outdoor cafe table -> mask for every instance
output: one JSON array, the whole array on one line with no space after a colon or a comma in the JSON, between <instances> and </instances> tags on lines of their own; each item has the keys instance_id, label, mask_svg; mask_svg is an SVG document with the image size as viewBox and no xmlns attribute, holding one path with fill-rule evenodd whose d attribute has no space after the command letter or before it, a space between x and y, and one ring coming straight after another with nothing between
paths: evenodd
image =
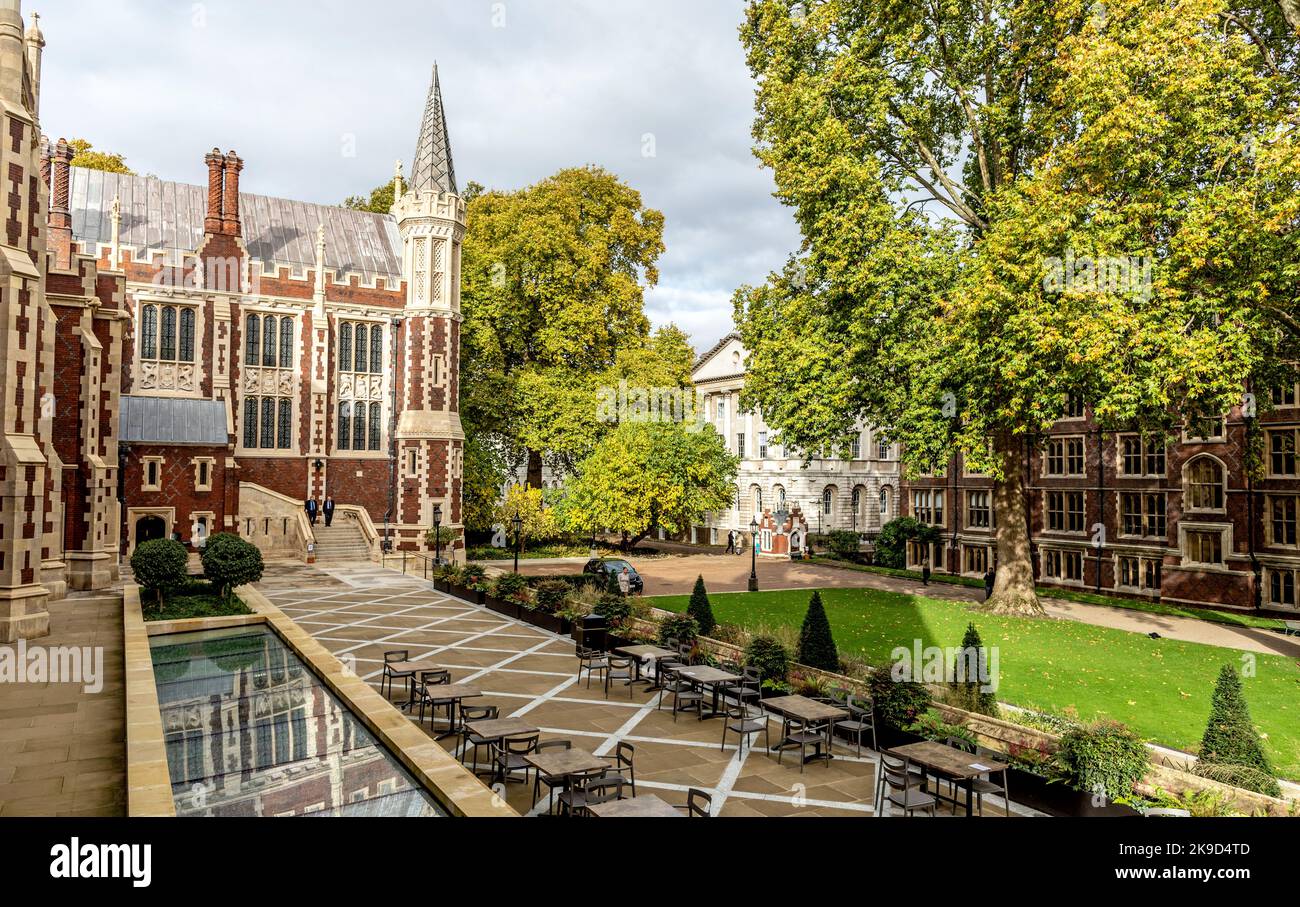
<instances>
[{"instance_id":1,"label":"outdoor cafe table","mask_svg":"<svg viewBox=\"0 0 1300 907\"><path fill-rule=\"evenodd\" d=\"M933 741L923 741L894 748L887 751L888 755L906 759L941 776L962 782L966 792L966 814L969 818L973 813L973 781L988 773L1000 772L1008 768L1008 764L988 759L978 759L971 753ZM934 793L938 796L938 784ZM951 801L957 806L955 798Z\"/></svg>"},{"instance_id":2,"label":"outdoor cafe table","mask_svg":"<svg viewBox=\"0 0 1300 907\"><path fill-rule=\"evenodd\" d=\"M425 688L427 695L439 704L450 703L449 712L449 727L435 738L439 740L459 733L459 726L456 720L456 714L461 705L462 700L482 696L481 690L465 684L428 684Z\"/></svg>"},{"instance_id":3,"label":"outdoor cafe table","mask_svg":"<svg viewBox=\"0 0 1300 907\"><path fill-rule=\"evenodd\" d=\"M563 779L565 789L568 789L568 781L571 776L583 774L609 768L609 762L579 748L572 748L565 750L550 750L526 755L524 760L546 777Z\"/></svg>"},{"instance_id":4,"label":"outdoor cafe table","mask_svg":"<svg viewBox=\"0 0 1300 907\"><path fill-rule=\"evenodd\" d=\"M676 656L678 652L654 645L634 645L621 647L614 650L615 654L633 658L635 667L636 675L634 682L651 682L650 690L659 689L657 668L652 682L642 677L642 662L648 660L656 660L660 658Z\"/></svg>"},{"instance_id":5,"label":"outdoor cafe table","mask_svg":"<svg viewBox=\"0 0 1300 907\"><path fill-rule=\"evenodd\" d=\"M404 710L410 709L417 701L415 697L416 676L422 671L440 670L441 666L437 664L425 661L401 661L386 663L386 667L393 676L405 679L407 683L408 696L407 701L398 706Z\"/></svg>"},{"instance_id":6,"label":"outdoor cafe table","mask_svg":"<svg viewBox=\"0 0 1300 907\"><path fill-rule=\"evenodd\" d=\"M530 724L526 720L515 718L489 719L466 722L465 726L471 734L481 739L491 742L499 742L507 738L523 737L540 733L540 729ZM496 778L496 767L494 763L492 778Z\"/></svg>"},{"instance_id":7,"label":"outdoor cafe table","mask_svg":"<svg viewBox=\"0 0 1300 907\"><path fill-rule=\"evenodd\" d=\"M719 713L719 686L725 684L733 684L743 680L742 676L737 674L708 666L688 666L675 669L677 674L702 685L710 687L712 693L711 714L703 717L716 717Z\"/></svg>"},{"instance_id":8,"label":"outdoor cafe table","mask_svg":"<svg viewBox=\"0 0 1300 907\"><path fill-rule=\"evenodd\" d=\"M806 758L805 762L820 758L828 760L834 758L831 752L831 729L834 721L850 718L850 714L846 709L824 703L799 695L791 695L763 700L762 706L785 717L798 720L806 724L824 723L826 731L825 750L818 746L818 751ZM787 737L778 743L776 749L793 744Z\"/></svg>"},{"instance_id":9,"label":"outdoor cafe table","mask_svg":"<svg viewBox=\"0 0 1300 907\"><path fill-rule=\"evenodd\" d=\"M682 812L654 794L644 794L636 797L590 805L586 809L596 817L630 818L667 817L685 817Z\"/></svg>"}]
</instances>

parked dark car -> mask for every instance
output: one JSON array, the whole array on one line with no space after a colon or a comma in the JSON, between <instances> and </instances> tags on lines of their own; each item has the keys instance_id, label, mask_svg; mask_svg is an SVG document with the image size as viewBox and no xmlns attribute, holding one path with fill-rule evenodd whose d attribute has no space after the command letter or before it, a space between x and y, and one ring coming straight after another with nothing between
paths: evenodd
<instances>
[{"instance_id":1,"label":"parked dark car","mask_svg":"<svg viewBox=\"0 0 1300 907\"><path fill-rule=\"evenodd\" d=\"M643 579L632 565L624 559L610 558L593 558L587 562L583 569L583 573L592 574L604 573L604 583L608 583L610 576L618 576L626 566L629 576L629 592L639 595L643 593L644 583Z\"/></svg>"}]
</instances>

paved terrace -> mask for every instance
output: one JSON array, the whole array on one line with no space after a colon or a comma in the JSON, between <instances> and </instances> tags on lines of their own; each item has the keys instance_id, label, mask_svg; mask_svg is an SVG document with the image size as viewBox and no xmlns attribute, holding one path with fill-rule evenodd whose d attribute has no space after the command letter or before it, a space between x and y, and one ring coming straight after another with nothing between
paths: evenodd
<instances>
[{"instance_id":1,"label":"paved terrace","mask_svg":"<svg viewBox=\"0 0 1300 907\"><path fill-rule=\"evenodd\" d=\"M611 754L620 740L635 744L637 792L653 792L677 806L684 805L689 787L703 788L712 794L714 813L723 816L871 816L876 760L865 748L860 760L850 747L837 745L832 763L812 763L800 774L797 751L786 752L783 766L764 750L762 735L752 738L756 746L738 754L734 734L725 750L720 749L722 723L682 713L674 724L669 709L655 710L656 695L641 687L613 686L608 701L597 684L577 683L574 643L435 591L431 583L372 565L356 564L340 570L298 565L271 567L259 587L268 598L339 657L355 659L355 671L378 689L384 650L409 649L412 660L428 661L450 669L454 683L469 683L485 693L469 705L499 705L502 717L525 717L542 731L542 740L564 738L597 755ZM522 813L544 811L545 801L534 811L530 784L510 783L504 790L509 803ZM985 801L986 815L998 812L993 802ZM449 738L442 745L454 751L458 741ZM400 685L393 696L405 697Z\"/></svg>"}]
</instances>

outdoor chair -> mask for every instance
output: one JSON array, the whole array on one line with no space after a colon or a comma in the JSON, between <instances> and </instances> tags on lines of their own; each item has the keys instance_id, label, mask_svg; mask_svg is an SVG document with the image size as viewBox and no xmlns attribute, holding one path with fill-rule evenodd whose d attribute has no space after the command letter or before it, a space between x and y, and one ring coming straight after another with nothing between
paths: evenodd
<instances>
[{"instance_id":1,"label":"outdoor chair","mask_svg":"<svg viewBox=\"0 0 1300 907\"><path fill-rule=\"evenodd\" d=\"M741 701L727 708L723 723L722 740L719 750L724 750L728 734L733 733L740 737L738 750L742 751L751 736L761 733L765 736L765 748L770 748L770 725L767 714L757 706Z\"/></svg>"},{"instance_id":2,"label":"outdoor chair","mask_svg":"<svg viewBox=\"0 0 1300 907\"><path fill-rule=\"evenodd\" d=\"M587 673L587 687L590 688L592 674L598 672L602 674L608 670L608 657L600 650L580 646L576 649L579 662L577 680L581 681L583 673Z\"/></svg>"},{"instance_id":3,"label":"outdoor chair","mask_svg":"<svg viewBox=\"0 0 1300 907\"><path fill-rule=\"evenodd\" d=\"M665 698L676 691L678 684L686 682L676 675L676 670L682 666L676 656L666 656L657 660L656 665L657 684L660 690L660 695L656 705L657 710L662 708Z\"/></svg>"},{"instance_id":4,"label":"outdoor chair","mask_svg":"<svg viewBox=\"0 0 1300 907\"><path fill-rule=\"evenodd\" d=\"M995 772L985 773L973 780L971 789L976 798L976 804L980 815L983 816L983 796L988 795L1001 797L1005 801L1007 817L1012 815L1009 802L1006 768ZM1004 754L982 747L976 747L976 756L982 762L989 761L1002 762L1005 758ZM1000 781L995 781L994 777L1000 777Z\"/></svg>"},{"instance_id":5,"label":"outdoor chair","mask_svg":"<svg viewBox=\"0 0 1300 907\"><path fill-rule=\"evenodd\" d=\"M490 746L494 740L473 735L468 728L467 723L472 721L495 720L499 718L499 706L464 706L461 711L462 722L461 733L462 738L461 747L461 762L465 765L465 753L471 748L474 756L471 764L476 772L479 747Z\"/></svg>"},{"instance_id":6,"label":"outdoor chair","mask_svg":"<svg viewBox=\"0 0 1300 907\"><path fill-rule=\"evenodd\" d=\"M386 696L391 700L393 678L399 678L408 683L408 706L413 697L409 684L410 680L414 675L414 670L406 670L400 671L394 670L393 664L409 662L409 650L390 650L383 653L383 666L381 675L380 692L384 695L384 685L387 681L387 691Z\"/></svg>"},{"instance_id":7,"label":"outdoor chair","mask_svg":"<svg viewBox=\"0 0 1300 907\"><path fill-rule=\"evenodd\" d=\"M494 772L505 784L511 780L511 775L517 772L524 772L523 784L527 782L528 772L532 770L531 764L524 758L537 750L539 739L538 733L529 736L512 738L492 742Z\"/></svg>"},{"instance_id":8,"label":"outdoor chair","mask_svg":"<svg viewBox=\"0 0 1300 907\"><path fill-rule=\"evenodd\" d=\"M633 682L636 677L636 670L633 658L610 658L606 667L604 688L605 698L609 698L610 684L615 681L620 681L629 689L629 699L633 699Z\"/></svg>"},{"instance_id":9,"label":"outdoor chair","mask_svg":"<svg viewBox=\"0 0 1300 907\"><path fill-rule=\"evenodd\" d=\"M707 791L691 787L688 792L688 796L686 808L688 817L711 817L712 797Z\"/></svg>"},{"instance_id":10,"label":"outdoor chair","mask_svg":"<svg viewBox=\"0 0 1300 907\"><path fill-rule=\"evenodd\" d=\"M677 668L673 668L668 670L673 696L672 716L675 724L679 712L694 710L698 715L702 713L704 694L697 684L682 676Z\"/></svg>"},{"instance_id":11,"label":"outdoor chair","mask_svg":"<svg viewBox=\"0 0 1300 907\"><path fill-rule=\"evenodd\" d=\"M603 758L614 760L615 764L613 770L617 775L624 778L629 783L631 791L633 797L637 796L634 764L635 754L635 746L627 741L622 741L617 744L615 754L603 756Z\"/></svg>"},{"instance_id":12,"label":"outdoor chair","mask_svg":"<svg viewBox=\"0 0 1300 907\"><path fill-rule=\"evenodd\" d=\"M569 777L567 788L558 796L559 812L561 816L567 815L571 816L580 815L586 804L587 786L606 777L610 769L597 769L589 772L573 774Z\"/></svg>"},{"instance_id":13,"label":"outdoor chair","mask_svg":"<svg viewBox=\"0 0 1300 907\"><path fill-rule=\"evenodd\" d=\"M937 798L921 789L921 784L910 770L910 762L905 759L898 761L882 756L878 781L878 798L903 810L905 816L911 816L918 810L927 810L932 817L936 815Z\"/></svg>"},{"instance_id":14,"label":"outdoor chair","mask_svg":"<svg viewBox=\"0 0 1300 907\"><path fill-rule=\"evenodd\" d=\"M555 776L545 775L538 769L535 774L533 801L534 807L538 801L542 784L547 787L550 803L548 803L548 815L552 812L554 805L553 791L558 787L562 787L568 782L568 776L560 775ZM572 749L572 743L569 739L553 740L540 743L536 748L536 753L540 754L548 750L562 750L566 751Z\"/></svg>"},{"instance_id":15,"label":"outdoor chair","mask_svg":"<svg viewBox=\"0 0 1300 907\"><path fill-rule=\"evenodd\" d=\"M430 689L442 685L449 685L451 681L451 671L444 669L418 671L418 678L417 687L420 706L419 721L423 724L426 705L430 710L430 718L431 726L439 708L446 708L449 728L454 724L454 716L452 712L455 705L455 699L438 698L436 689Z\"/></svg>"},{"instance_id":16,"label":"outdoor chair","mask_svg":"<svg viewBox=\"0 0 1300 907\"><path fill-rule=\"evenodd\" d=\"M692 664L692 659L693 645L683 642L679 642L677 646L677 651L679 656L684 664L688 665Z\"/></svg>"},{"instance_id":17,"label":"outdoor chair","mask_svg":"<svg viewBox=\"0 0 1300 907\"><path fill-rule=\"evenodd\" d=\"M825 723L810 722L792 718L785 718L782 742L777 745L778 764L781 764L784 751L798 746L800 753L800 774L805 771L807 750L810 746L815 749L827 741L824 731Z\"/></svg>"},{"instance_id":18,"label":"outdoor chair","mask_svg":"<svg viewBox=\"0 0 1300 907\"><path fill-rule=\"evenodd\" d=\"M927 783L927 777L924 771L918 766L913 765L903 757L892 755L887 750L880 753L878 762L873 804L879 816L883 807L883 796L884 788L882 775L884 767L889 766L895 769L906 766L910 777L911 786L924 787Z\"/></svg>"},{"instance_id":19,"label":"outdoor chair","mask_svg":"<svg viewBox=\"0 0 1300 907\"><path fill-rule=\"evenodd\" d=\"M624 799L623 790L627 781L620 775L607 775L600 778L587 781L582 788L583 800L579 811L579 815L590 816L590 807L599 804Z\"/></svg>"},{"instance_id":20,"label":"outdoor chair","mask_svg":"<svg viewBox=\"0 0 1300 907\"><path fill-rule=\"evenodd\" d=\"M873 711L873 706L870 700L859 702L851 693L847 693L840 705L849 711L851 718L835 721L831 732L842 731L854 739L856 747L856 756L861 757L863 735L869 732L871 736L871 749L877 748Z\"/></svg>"}]
</instances>

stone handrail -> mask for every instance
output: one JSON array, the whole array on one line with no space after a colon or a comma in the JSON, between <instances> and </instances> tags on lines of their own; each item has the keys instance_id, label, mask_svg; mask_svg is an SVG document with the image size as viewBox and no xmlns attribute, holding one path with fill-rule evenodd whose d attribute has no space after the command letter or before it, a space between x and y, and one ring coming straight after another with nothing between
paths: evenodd
<instances>
[{"instance_id":1,"label":"stone handrail","mask_svg":"<svg viewBox=\"0 0 1300 907\"><path fill-rule=\"evenodd\" d=\"M340 515L357 522L366 540L372 561L377 558L380 550L380 537L367 510L359 505L335 503L335 510L336 517Z\"/></svg>"},{"instance_id":2,"label":"stone handrail","mask_svg":"<svg viewBox=\"0 0 1300 907\"><path fill-rule=\"evenodd\" d=\"M279 518L289 518L293 529L289 537L289 545L297 558L306 561L309 555L309 545L314 543L314 535L301 502L263 486L248 482L240 482L241 511L246 503L253 503L259 496L268 500L271 506L266 506L267 515ZM241 536L247 524L243 520L263 518L246 516L236 526ZM267 545L258 545L266 553ZM248 539L256 544L256 536Z\"/></svg>"}]
</instances>

